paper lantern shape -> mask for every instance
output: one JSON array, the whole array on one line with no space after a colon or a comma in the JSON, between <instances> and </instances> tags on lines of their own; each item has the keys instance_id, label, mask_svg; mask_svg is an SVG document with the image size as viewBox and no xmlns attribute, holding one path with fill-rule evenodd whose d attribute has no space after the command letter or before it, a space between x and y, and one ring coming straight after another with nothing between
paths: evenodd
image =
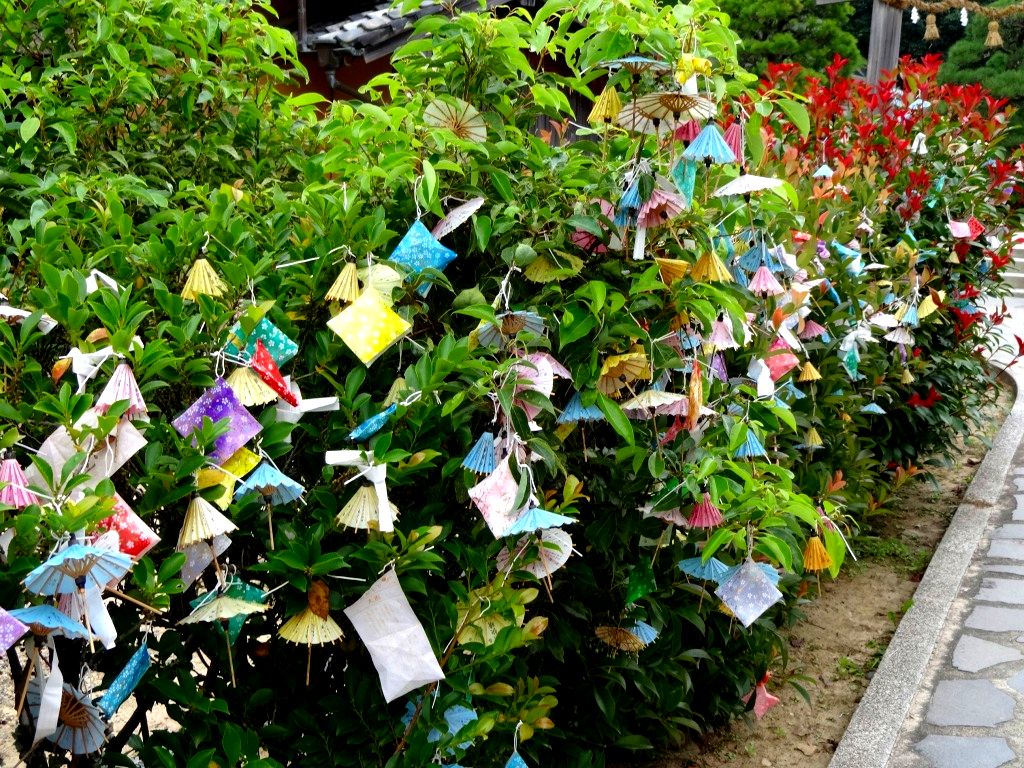
<instances>
[{"instance_id":1,"label":"paper lantern shape","mask_svg":"<svg viewBox=\"0 0 1024 768\"><path fill-rule=\"evenodd\" d=\"M278 367L284 365L298 353L298 345L264 315L255 326L250 334L245 333L240 323L236 323L229 332L229 342L225 348L228 353L248 360L253 358L256 352L256 343L261 341Z\"/></svg>"},{"instance_id":2,"label":"paper lantern shape","mask_svg":"<svg viewBox=\"0 0 1024 768\"><path fill-rule=\"evenodd\" d=\"M477 507L495 538L502 537L518 516L518 510L513 507L518 494L518 484L511 472L508 459L499 462L494 472L468 490L468 494Z\"/></svg>"},{"instance_id":3,"label":"paper lantern shape","mask_svg":"<svg viewBox=\"0 0 1024 768\"><path fill-rule=\"evenodd\" d=\"M242 405L251 407L263 405L277 400L278 395L253 369L247 366L240 366L227 376L226 382Z\"/></svg>"},{"instance_id":4,"label":"paper lantern shape","mask_svg":"<svg viewBox=\"0 0 1024 768\"><path fill-rule=\"evenodd\" d=\"M717 126L710 121L684 151L681 155L686 159L694 161L702 161L709 166L713 164L724 164L737 162L737 158L730 146L725 141Z\"/></svg>"},{"instance_id":5,"label":"paper lantern shape","mask_svg":"<svg viewBox=\"0 0 1024 768\"><path fill-rule=\"evenodd\" d=\"M485 203L485 197L475 197L459 205L448 212L430 232L438 240L453 232L470 219Z\"/></svg>"},{"instance_id":6,"label":"paper lantern shape","mask_svg":"<svg viewBox=\"0 0 1024 768\"><path fill-rule=\"evenodd\" d=\"M656 187L652 192L651 196L639 209L637 225L641 227L652 228L666 224L683 210L685 206L685 202L672 193Z\"/></svg>"},{"instance_id":7,"label":"paper lantern shape","mask_svg":"<svg viewBox=\"0 0 1024 768\"><path fill-rule=\"evenodd\" d=\"M496 564L499 571L508 572L514 569L526 571L540 579L549 579L552 574L565 565L572 553L572 539L568 533L557 528L549 528L543 530L539 536L527 535L518 540L514 546L503 548L496 557ZM537 549L536 559L526 562L520 561L526 551L533 544Z\"/></svg>"},{"instance_id":8,"label":"paper lantern shape","mask_svg":"<svg viewBox=\"0 0 1024 768\"><path fill-rule=\"evenodd\" d=\"M601 124L608 125L615 121L622 109L622 104L619 95L614 87L610 86L605 88L595 102L593 107L588 116L588 122L593 126Z\"/></svg>"},{"instance_id":9,"label":"paper lantern shape","mask_svg":"<svg viewBox=\"0 0 1024 768\"><path fill-rule=\"evenodd\" d=\"M614 626L597 626L595 630L595 636L604 643L618 651L629 653L637 653L645 648L647 644L633 632L625 628Z\"/></svg>"},{"instance_id":10,"label":"paper lantern shape","mask_svg":"<svg viewBox=\"0 0 1024 768\"><path fill-rule=\"evenodd\" d=\"M700 282L734 282L734 278L716 253L707 250L690 269L690 277L694 280Z\"/></svg>"},{"instance_id":11,"label":"paper lantern shape","mask_svg":"<svg viewBox=\"0 0 1024 768\"><path fill-rule=\"evenodd\" d=\"M519 535L543 529L558 527L576 522L574 518L556 513L537 507L531 507L521 514L505 531L505 535Z\"/></svg>"},{"instance_id":12,"label":"paper lantern shape","mask_svg":"<svg viewBox=\"0 0 1024 768\"><path fill-rule=\"evenodd\" d=\"M596 405L586 406L582 405L582 397L579 392L575 392L563 411L556 419L557 424L567 424L576 423L582 421L600 421L604 419L604 415L600 408Z\"/></svg>"},{"instance_id":13,"label":"paper lantern shape","mask_svg":"<svg viewBox=\"0 0 1024 768\"><path fill-rule=\"evenodd\" d=\"M348 303L355 301L360 292L355 262L347 262L326 294L326 300Z\"/></svg>"},{"instance_id":14,"label":"paper lantern shape","mask_svg":"<svg viewBox=\"0 0 1024 768\"><path fill-rule=\"evenodd\" d=\"M250 361L250 366L267 385L279 396L294 407L298 405L298 400L292 392L280 371L275 361L262 341L258 339L255 345L255 349Z\"/></svg>"},{"instance_id":15,"label":"paper lantern shape","mask_svg":"<svg viewBox=\"0 0 1024 768\"><path fill-rule=\"evenodd\" d=\"M86 640L91 635L85 626L51 605L44 604L20 609L11 610L9 614L12 618L26 626L35 636L42 637L57 636L69 639Z\"/></svg>"},{"instance_id":16,"label":"paper lantern shape","mask_svg":"<svg viewBox=\"0 0 1024 768\"><path fill-rule=\"evenodd\" d=\"M30 592L47 596L76 592L90 586L103 590L108 584L120 581L132 566L131 558L121 552L114 552L80 544L73 544L53 555L26 576L23 583Z\"/></svg>"},{"instance_id":17,"label":"paper lantern shape","mask_svg":"<svg viewBox=\"0 0 1024 768\"><path fill-rule=\"evenodd\" d=\"M307 646L306 686L310 684L311 658L312 645L330 644L342 639L344 635L340 627L329 614L329 589L323 581L313 581L307 593L307 606L282 625L278 632L279 636L288 642Z\"/></svg>"},{"instance_id":18,"label":"paper lantern shape","mask_svg":"<svg viewBox=\"0 0 1024 768\"><path fill-rule=\"evenodd\" d=\"M124 500L121 496L115 493L114 498L113 514L98 523L100 529L113 531L117 533L120 551L135 559L140 558L155 546L161 539L156 533Z\"/></svg>"},{"instance_id":19,"label":"paper lantern shape","mask_svg":"<svg viewBox=\"0 0 1024 768\"><path fill-rule=\"evenodd\" d=\"M457 256L456 252L441 244L431 233L420 220L416 220L391 254L390 260L405 267L413 277L429 267L442 272ZM426 296L431 287L429 283L420 286L417 292L422 296Z\"/></svg>"},{"instance_id":20,"label":"paper lantern shape","mask_svg":"<svg viewBox=\"0 0 1024 768\"><path fill-rule=\"evenodd\" d=\"M497 455L494 435L489 431L481 434L463 461L461 466L479 475L489 475L497 468Z\"/></svg>"},{"instance_id":21,"label":"paper lantern shape","mask_svg":"<svg viewBox=\"0 0 1024 768\"><path fill-rule=\"evenodd\" d=\"M237 399L231 389L223 379L218 378L212 388L208 390L185 411L176 418L172 423L176 430L185 438L201 427L204 417L214 422L227 418L230 425L229 431L215 440L212 456L216 461L221 462L227 459L261 431L262 427Z\"/></svg>"},{"instance_id":22,"label":"paper lantern shape","mask_svg":"<svg viewBox=\"0 0 1024 768\"><path fill-rule=\"evenodd\" d=\"M19 509L23 509L30 505L40 503L38 497L28 489L29 481L17 460L9 457L0 462L0 483L6 484L0 490L0 502Z\"/></svg>"},{"instance_id":23,"label":"paper lantern shape","mask_svg":"<svg viewBox=\"0 0 1024 768\"><path fill-rule=\"evenodd\" d=\"M681 560L677 565L680 571L692 577L721 583L729 571L729 567L713 556L706 561L699 557Z\"/></svg>"},{"instance_id":24,"label":"paper lantern shape","mask_svg":"<svg viewBox=\"0 0 1024 768\"><path fill-rule=\"evenodd\" d=\"M818 572L830 568L833 563L832 559L819 537L815 535L809 538L805 546L803 557L804 569L813 572Z\"/></svg>"},{"instance_id":25,"label":"paper lantern shape","mask_svg":"<svg viewBox=\"0 0 1024 768\"><path fill-rule=\"evenodd\" d=\"M337 334L363 364L369 366L385 351L407 333L412 326L396 313L384 302L379 293L371 287L366 289L357 300L327 323L328 327Z\"/></svg>"},{"instance_id":26,"label":"paper lantern shape","mask_svg":"<svg viewBox=\"0 0 1024 768\"><path fill-rule=\"evenodd\" d=\"M750 174L744 174L715 190L712 194L713 197L724 197L738 195L748 196L753 193L780 187L784 184L784 179L764 177Z\"/></svg>"},{"instance_id":27,"label":"paper lantern shape","mask_svg":"<svg viewBox=\"0 0 1024 768\"><path fill-rule=\"evenodd\" d=\"M464 100L454 97L447 97L443 99L434 99L427 106L423 114L424 122L435 127L449 129L458 139L479 144L487 140L486 124L483 118L475 108Z\"/></svg>"},{"instance_id":28,"label":"paper lantern shape","mask_svg":"<svg viewBox=\"0 0 1024 768\"><path fill-rule=\"evenodd\" d=\"M0 652L6 651L10 648L25 634L29 631L29 627L0 607Z\"/></svg>"},{"instance_id":29,"label":"paper lantern shape","mask_svg":"<svg viewBox=\"0 0 1024 768\"><path fill-rule=\"evenodd\" d=\"M711 528L716 527L722 523L724 519L718 508L713 504L709 493L705 492L702 499L693 506L688 522L689 527L694 528Z\"/></svg>"},{"instance_id":30,"label":"paper lantern shape","mask_svg":"<svg viewBox=\"0 0 1024 768\"><path fill-rule=\"evenodd\" d=\"M376 434L387 424L391 417L397 410L397 404L391 404L384 410L365 420L349 433L348 439L358 442L363 442L368 440Z\"/></svg>"},{"instance_id":31,"label":"paper lantern shape","mask_svg":"<svg viewBox=\"0 0 1024 768\"><path fill-rule=\"evenodd\" d=\"M96 701L96 706L105 714L108 719L112 718L120 707L135 689L151 665L151 658L146 643L144 639L142 644L139 648L129 659L125 666L110 685L102 697Z\"/></svg>"},{"instance_id":32,"label":"paper lantern shape","mask_svg":"<svg viewBox=\"0 0 1024 768\"><path fill-rule=\"evenodd\" d=\"M726 582L719 586L715 593L745 627L748 627L768 609L784 597L763 571L752 560L746 560Z\"/></svg>"},{"instance_id":33,"label":"paper lantern shape","mask_svg":"<svg viewBox=\"0 0 1024 768\"><path fill-rule=\"evenodd\" d=\"M237 526L201 496L193 496L187 510L178 539L177 548L180 552L192 544L211 541L216 537L237 530Z\"/></svg>"},{"instance_id":34,"label":"paper lantern shape","mask_svg":"<svg viewBox=\"0 0 1024 768\"><path fill-rule=\"evenodd\" d=\"M424 685L443 680L444 676L424 630L408 602L394 570L389 570L374 583L361 598L344 611L367 648L379 676L385 700L389 702Z\"/></svg>"},{"instance_id":35,"label":"paper lantern shape","mask_svg":"<svg viewBox=\"0 0 1024 768\"><path fill-rule=\"evenodd\" d=\"M181 293L182 298L192 301L196 300L199 295L207 295L220 298L226 292L227 286L217 274L208 260L201 258L196 260L190 269Z\"/></svg>"},{"instance_id":36,"label":"paper lantern shape","mask_svg":"<svg viewBox=\"0 0 1024 768\"><path fill-rule=\"evenodd\" d=\"M115 368L114 372L93 407L98 413L105 414L115 402L127 401L130 405L124 415L130 419L148 420L147 407L133 373L131 366L127 363L122 362Z\"/></svg>"},{"instance_id":37,"label":"paper lantern shape","mask_svg":"<svg viewBox=\"0 0 1024 768\"><path fill-rule=\"evenodd\" d=\"M743 442L733 455L738 458L755 458L768 456L763 445L752 427L748 426L747 433L744 443Z\"/></svg>"}]
</instances>

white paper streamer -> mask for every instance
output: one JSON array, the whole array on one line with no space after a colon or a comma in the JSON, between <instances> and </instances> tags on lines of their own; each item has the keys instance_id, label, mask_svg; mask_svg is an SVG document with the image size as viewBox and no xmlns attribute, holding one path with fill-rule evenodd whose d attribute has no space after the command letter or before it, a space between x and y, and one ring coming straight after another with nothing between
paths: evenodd
<instances>
[{"instance_id":1,"label":"white paper streamer","mask_svg":"<svg viewBox=\"0 0 1024 768\"><path fill-rule=\"evenodd\" d=\"M58 725L60 707L62 699L64 679L59 666L58 656L55 648L51 648L51 669L42 689L39 709L36 718L36 729L33 744L55 733ZM43 664L40 658L37 663Z\"/></svg>"},{"instance_id":2,"label":"white paper streamer","mask_svg":"<svg viewBox=\"0 0 1024 768\"><path fill-rule=\"evenodd\" d=\"M325 464L333 466L346 466L356 468L360 470L357 475L346 482L351 482L360 477L364 477L373 484L377 498L379 530L383 532L390 532L394 530L394 522L386 486L386 475L387 465L376 464L361 451L357 450L326 451L325 458Z\"/></svg>"}]
</instances>

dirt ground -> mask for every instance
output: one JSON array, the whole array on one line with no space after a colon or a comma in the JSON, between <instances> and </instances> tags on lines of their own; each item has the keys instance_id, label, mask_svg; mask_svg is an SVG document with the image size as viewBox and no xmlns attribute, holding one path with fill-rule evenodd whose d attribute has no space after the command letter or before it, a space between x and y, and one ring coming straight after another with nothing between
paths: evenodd
<instances>
[{"instance_id":1,"label":"dirt ground","mask_svg":"<svg viewBox=\"0 0 1024 768\"><path fill-rule=\"evenodd\" d=\"M760 721L742 720L721 731L710 734L702 744L646 765L658 768L826 768L841 737L915 591L924 569L988 447L974 436L964 444L958 466L934 468L931 478L913 481L904 486L889 515L877 522L878 534L857 543L859 562L849 566L836 582L822 582L822 596L804 607L806 618L789 635L791 671L811 679L803 682L811 697L810 705L792 688L782 687L773 690L783 701ZM983 437L989 441L1001 425L1012 401L1006 393L992 410Z\"/></svg>"}]
</instances>

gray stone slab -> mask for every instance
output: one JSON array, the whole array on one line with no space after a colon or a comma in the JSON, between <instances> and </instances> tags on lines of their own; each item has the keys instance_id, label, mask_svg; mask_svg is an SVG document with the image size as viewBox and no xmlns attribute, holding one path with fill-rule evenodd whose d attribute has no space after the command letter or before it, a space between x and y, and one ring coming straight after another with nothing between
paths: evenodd
<instances>
[{"instance_id":1,"label":"gray stone slab","mask_svg":"<svg viewBox=\"0 0 1024 768\"><path fill-rule=\"evenodd\" d=\"M984 579L977 595L977 600L1019 605L1024 605L1024 580L1008 578L997 578L991 577Z\"/></svg>"},{"instance_id":2,"label":"gray stone slab","mask_svg":"<svg viewBox=\"0 0 1024 768\"><path fill-rule=\"evenodd\" d=\"M1019 693L1024 693L1024 671L1021 671L1006 681L1008 685Z\"/></svg>"},{"instance_id":3,"label":"gray stone slab","mask_svg":"<svg viewBox=\"0 0 1024 768\"><path fill-rule=\"evenodd\" d=\"M987 571L996 572L1017 575L1024 576L1024 565L1017 565L998 563L986 563L983 568Z\"/></svg>"},{"instance_id":4,"label":"gray stone slab","mask_svg":"<svg viewBox=\"0 0 1024 768\"><path fill-rule=\"evenodd\" d=\"M1015 759L1016 756L1004 738L930 735L914 746L915 750L927 759L932 768L997 768Z\"/></svg>"},{"instance_id":5,"label":"gray stone slab","mask_svg":"<svg viewBox=\"0 0 1024 768\"><path fill-rule=\"evenodd\" d=\"M968 628L994 632L1017 631L1024 631L1024 609L998 607L980 605L973 608L965 623Z\"/></svg>"},{"instance_id":6,"label":"gray stone slab","mask_svg":"<svg viewBox=\"0 0 1024 768\"><path fill-rule=\"evenodd\" d=\"M940 680L933 692L926 717L927 723L940 726L967 726L994 727L998 724L1012 719L1016 702L1013 697L998 689L990 680Z\"/></svg>"},{"instance_id":7,"label":"gray stone slab","mask_svg":"<svg viewBox=\"0 0 1024 768\"><path fill-rule=\"evenodd\" d=\"M991 535L995 539L1010 539L1017 540L1024 539L1024 523L1008 523L996 528Z\"/></svg>"},{"instance_id":8,"label":"gray stone slab","mask_svg":"<svg viewBox=\"0 0 1024 768\"><path fill-rule=\"evenodd\" d=\"M988 551L988 557L993 558L1009 559L1019 561L1024 561L1024 542L1008 540L993 540Z\"/></svg>"},{"instance_id":9,"label":"gray stone slab","mask_svg":"<svg viewBox=\"0 0 1024 768\"><path fill-rule=\"evenodd\" d=\"M963 635L958 642L953 655L953 665L961 671L974 673L998 664L1024 659L1024 655L1019 650L970 635Z\"/></svg>"}]
</instances>

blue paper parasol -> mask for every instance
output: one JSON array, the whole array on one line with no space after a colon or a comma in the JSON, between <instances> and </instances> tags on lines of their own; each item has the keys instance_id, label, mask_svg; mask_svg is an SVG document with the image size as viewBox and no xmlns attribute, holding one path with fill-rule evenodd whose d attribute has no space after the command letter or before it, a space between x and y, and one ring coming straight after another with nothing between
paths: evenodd
<instances>
[{"instance_id":1,"label":"blue paper parasol","mask_svg":"<svg viewBox=\"0 0 1024 768\"><path fill-rule=\"evenodd\" d=\"M678 568L684 573L695 578L722 583L730 571L728 566L716 558L712 557L705 562L700 556L683 560L678 563Z\"/></svg>"},{"instance_id":2,"label":"blue paper parasol","mask_svg":"<svg viewBox=\"0 0 1024 768\"><path fill-rule=\"evenodd\" d=\"M558 527L574 523L576 519L536 507L532 507L521 514L506 530L504 535L513 535L527 533L542 529Z\"/></svg>"},{"instance_id":3,"label":"blue paper parasol","mask_svg":"<svg viewBox=\"0 0 1024 768\"><path fill-rule=\"evenodd\" d=\"M305 489L298 483L283 473L265 460L249 475L236 491L235 497L239 498L254 492L260 494L266 506L268 519L270 550L275 548L272 518L272 507L290 503L300 499Z\"/></svg>"},{"instance_id":4,"label":"blue paper parasol","mask_svg":"<svg viewBox=\"0 0 1024 768\"><path fill-rule=\"evenodd\" d=\"M738 458L754 458L767 456L766 450L753 429L754 428L748 427L745 441L736 451L734 456Z\"/></svg>"},{"instance_id":5,"label":"blue paper parasol","mask_svg":"<svg viewBox=\"0 0 1024 768\"><path fill-rule=\"evenodd\" d=\"M10 615L29 627L34 634L40 636L54 635L70 639L88 639L89 633L86 627L51 605L39 605L9 611Z\"/></svg>"},{"instance_id":6,"label":"blue paper parasol","mask_svg":"<svg viewBox=\"0 0 1024 768\"><path fill-rule=\"evenodd\" d=\"M659 633L655 628L645 622L637 620L628 630L635 635L639 639L646 644L649 645L657 639Z\"/></svg>"},{"instance_id":7,"label":"blue paper parasol","mask_svg":"<svg viewBox=\"0 0 1024 768\"><path fill-rule=\"evenodd\" d=\"M87 586L95 586L102 591L109 583L119 581L132 566L131 557L125 554L79 544L72 544L63 550L53 555L25 577L24 584L27 589L36 594L51 596L83 590Z\"/></svg>"},{"instance_id":8,"label":"blue paper parasol","mask_svg":"<svg viewBox=\"0 0 1024 768\"><path fill-rule=\"evenodd\" d=\"M733 163L737 162L736 156L718 128L713 122L709 122L701 131L682 154L685 159L696 161L704 161L707 165Z\"/></svg>"},{"instance_id":9,"label":"blue paper parasol","mask_svg":"<svg viewBox=\"0 0 1024 768\"><path fill-rule=\"evenodd\" d=\"M497 465L497 456L493 434L488 431L482 433L464 459L461 466L479 475L488 475L494 471Z\"/></svg>"},{"instance_id":10,"label":"blue paper parasol","mask_svg":"<svg viewBox=\"0 0 1024 768\"><path fill-rule=\"evenodd\" d=\"M582 398L580 393L576 391L556 421L556 423L561 424L575 423L582 421L600 421L604 419L604 415L600 408L596 405L586 406L582 405Z\"/></svg>"}]
</instances>

